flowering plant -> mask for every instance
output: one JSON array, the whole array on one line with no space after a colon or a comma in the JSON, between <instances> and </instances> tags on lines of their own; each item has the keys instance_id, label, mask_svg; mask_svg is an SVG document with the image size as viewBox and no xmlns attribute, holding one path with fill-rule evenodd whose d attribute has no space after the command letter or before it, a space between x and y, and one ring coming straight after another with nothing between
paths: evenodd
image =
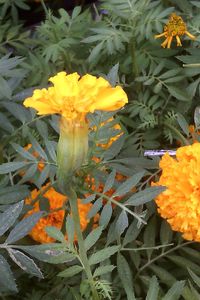
<instances>
[{"instance_id":1,"label":"flowering plant","mask_svg":"<svg viewBox=\"0 0 200 300\"><path fill-rule=\"evenodd\" d=\"M53 299L88 300L182 299L186 300L199 299L199 223L198 212L200 119L199 100L200 91L199 66L199 1L108 0L94 1L73 1L74 10L69 1L61 0L57 1L1 0L0 6L0 209L0 298L7 300L14 299L49 300Z\"/></svg>"}]
</instances>

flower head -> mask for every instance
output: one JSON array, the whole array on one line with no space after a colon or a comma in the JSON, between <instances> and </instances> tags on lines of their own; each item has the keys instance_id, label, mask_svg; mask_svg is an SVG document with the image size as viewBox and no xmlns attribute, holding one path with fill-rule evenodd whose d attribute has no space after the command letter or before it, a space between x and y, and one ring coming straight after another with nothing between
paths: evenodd
<instances>
[{"instance_id":1,"label":"flower head","mask_svg":"<svg viewBox=\"0 0 200 300\"><path fill-rule=\"evenodd\" d=\"M170 157L168 153L163 156L160 162L160 166L162 170L162 174L158 182L152 185L162 185L167 187L167 190L162 193L155 199L158 206L158 211L163 218L167 219L173 230L183 232L183 237L188 240L200 241L200 143L195 143L192 145L181 147L176 151L176 159Z\"/></svg>"},{"instance_id":2,"label":"flower head","mask_svg":"<svg viewBox=\"0 0 200 300\"><path fill-rule=\"evenodd\" d=\"M50 187L44 194L43 196L48 199L50 208L49 213L47 216L41 218L37 223L32 229L29 234L32 239L40 243L48 243L56 241L48 235L45 230L45 226L54 226L61 230L65 215L64 205L66 201L68 201L67 197L62 194L57 192L53 187ZM91 202L87 204L82 204L80 199L78 199L78 206L80 218L81 225L82 231L86 228L89 222L87 215L92 206ZM31 193L31 197L25 200L26 204L31 204L33 200L35 200L39 195L46 187L45 185L41 190L34 189ZM33 208L24 216L27 217L40 210L38 201L33 204ZM95 223L98 219L98 214L94 219ZM76 235L75 238L76 240Z\"/></svg>"},{"instance_id":3,"label":"flower head","mask_svg":"<svg viewBox=\"0 0 200 300\"><path fill-rule=\"evenodd\" d=\"M174 13L172 13L169 18L169 19L168 23L164 26L164 32L158 35L155 35L155 38L165 37L165 39L163 43L161 45L164 49L167 45L167 48L170 48L173 38L175 37L177 42L177 46L182 46L181 39L180 41L180 36L182 36L186 34L188 36L192 39L194 40L196 38L192 34L187 31L187 27L182 18Z\"/></svg>"},{"instance_id":4,"label":"flower head","mask_svg":"<svg viewBox=\"0 0 200 300\"><path fill-rule=\"evenodd\" d=\"M37 110L39 115L52 114L60 114L65 118L69 120L79 120L84 119L87 113L96 111L94 110L113 111L123 107L128 102L127 95L120 86L112 87L111 86L108 81L101 77L98 78L94 76L87 74L80 78L79 74L74 73L67 75L66 72L60 72L55 76L50 78L49 81L54 85L47 89L35 90L32 97L28 98L23 102L26 107L31 107Z\"/></svg>"}]
</instances>

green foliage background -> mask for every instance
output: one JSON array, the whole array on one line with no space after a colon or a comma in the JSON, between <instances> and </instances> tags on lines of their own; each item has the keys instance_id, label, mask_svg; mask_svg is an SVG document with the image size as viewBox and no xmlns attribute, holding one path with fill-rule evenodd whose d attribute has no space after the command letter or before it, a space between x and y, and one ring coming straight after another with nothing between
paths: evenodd
<instances>
[{"instance_id":1,"label":"green foliage background","mask_svg":"<svg viewBox=\"0 0 200 300\"><path fill-rule=\"evenodd\" d=\"M100 126L102 122L109 119L113 114L107 113L99 113L89 116L91 127L96 126L98 130L90 132L90 141L89 164L80 170L81 176L76 177L77 192L82 196L84 188L83 184L84 176L89 173L97 180L104 180L105 188L101 195L93 193L85 202L92 202L91 219L98 211L100 215L100 226L92 231L90 225L85 232L85 242L95 283L100 299L157 300L155 299L172 300L178 299L193 300L200 300L200 249L198 243L184 241L178 233L172 232L167 223L158 216L153 200L163 189L150 187L150 182L159 175L159 158L144 158L144 149L174 149L178 145L192 142L188 128L190 123L199 127L200 71L200 1L178 0L103 0L97 5L82 8L78 6L69 14L65 9L50 11L47 3L45 21L26 27L23 18L23 10L30 10L30 0L0 0L0 177L0 297L7 300L12 299L50 300L57 299L91 299L90 290L83 268L79 263L79 251L73 243L73 238L66 244L63 234L54 228L48 228L48 234L59 242L48 245L36 245L27 235L32 226L36 224L41 214L35 214L26 221L21 218L28 209L22 200L30 194L30 190L35 186L39 188L50 178L51 185L56 187L56 148L58 137L57 116L37 116L33 110L25 109L22 104L23 100L30 95L34 89L47 86L49 77L62 70L83 74L88 73L108 79L112 85L119 84L123 86L129 96L129 104L114 117L121 124L124 134L106 152L97 145L120 133L112 128L113 122ZM177 48L174 43L171 49L161 49L159 40L154 40L154 35L161 32L171 12L175 12L183 17L190 32L196 36L195 42L184 37L183 47ZM104 196L110 187L115 187L117 195L124 195L122 202L115 203L115 199ZM73 220L68 216L66 220L66 229L69 237L73 235ZM29 143L33 144L33 149L39 153L38 159L22 148ZM116 171L130 177L122 184L114 180ZM40 174L37 169L37 164L42 159L46 166ZM90 160L94 156L101 157L101 163L96 165ZM48 207L39 199L42 210L48 212ZM35 13L44 10L40 3ZM137 192L132 192L133 185L137 188ZM107 202L106 206L102 204L103 197ZM24 177L18 176L23 169ZM111 203L118 205L114 210Z\"/></svg>"}]
</instances>

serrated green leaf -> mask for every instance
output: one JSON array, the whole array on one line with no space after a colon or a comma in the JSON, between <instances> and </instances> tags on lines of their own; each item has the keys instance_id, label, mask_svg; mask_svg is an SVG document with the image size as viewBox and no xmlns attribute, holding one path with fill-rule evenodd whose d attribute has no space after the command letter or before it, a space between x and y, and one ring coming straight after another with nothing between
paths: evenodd
<instances>
[{"instance_id":1,"label":"serrated green leaf","mask_svg":"<svg viewBox=\"0 0 200 300\"><path fill-rule=\"evenodd\" d=\"M101 208L103 204L102 199L100 198L97 200L96 200L92 207L87 216L89 219L95 216L97 213Z\"/></svg>"},{"instance_id":2,"label":"serrated green leaf","mask_svg":"<svg viewBox=\"0 0 200 300\"><path fill-rule=\"evenodd\" d=\"M95 269L93 276L94 277L102 276L103 275L113 271L116 267L112 265L104 265L106 266L101 266Z\"/></svg>"},{"instance_id":3,"label":"serrated green leaf","mask_svg":"<svg viewBox=\"0 0 200 300\"><path fill-rule=\"evenodd\" d=\"M2 188L0 191L0 204L11 204L19 201L22 200L29 195L30 192L29 191L27 186L25 185L14 185L14 186Z\"/></svg>"},{"instance_id":4,"label":"serrated green leaf","mask_svg":"<svg viewBox=\"0 0 200 300\"><path fill-rule=\"evenodd\" d=\"M65 238L61 231L56 227L52 226L47 226L46 225L45 230L49 236L56 240L60 241L61 242L65 241Z\"/></svg>"},{"instance_id":5,"label":"serrated green leaf","mask_svg":"<svg viewBox=\"0 0 200 300\"><path fill-rule=\"evenodd\" d=\"M10 133L14 130L14 128L10 121L4 114L0 112L0 128L1 128Z\"/></svg>"},{"instance_id":6,"label":"serrated green leaf","mask_svg":"<svg viewBox=\"0 0 200 300\"><path fill-rule=\"evenodd\" d=\"M66 221L66 228L67 238L69 242L69 243L73 244L74 240L74 232L75 234L74 230L75 232L74 226L74 222L72 216L68 215Z\"/></svg>"},{"instance_id":7,"label":"serrated green leaf","mask_svg":"<svg viewBox=\"0 0 200 300\"><path fill-rule=\"evenodd\" d=\"M43 212L37 212L39 213L34 213L34 214L24 219L17 224L12 230L6 240L7 245L8 244L13 243L19 240L28 234L30 231L36 224L43 214Z\"/></svg>"},{"instance_id":8,"label":"serrated green leaf","mask_svg":"<svg viewBox=\"0 0 200 300\"><path fill-rule=\"evenodd\" d=\"M186 91L184 91L177 87L173 86L167 86L167 88L170 94L176 98L177 99L183 101L189 101L190 99L190 97L191 96L187 95Z\"/></svg>"},{"instance_id":9,"label":"serrated green leaf","mask_svg":"<svg viewBox=\"0 0 200 300\"><path fill-rule=\"evenodd\" d=\"M8 85L8 81L6 81L1 75L0 77L0 97L7 97L5 98L10 99L12 94L12 91L9 84Z\"/></svg>"},{"instance_id":10,"label":"serrated green leaf","mask_svg":"<svg viewBox=\"0 0 200 300\"><path fill-rule=\"evenodd\" d=\"M36 157L33 156L30 152L26 150L22 147L19 145L15 143L11 143L12 147L23 157L26 159L30 160L31 161L36 161Z\"/></svg>"},{"instance_id":11,"label":"serrated green leaf","mask_svg":"<svg viewBox=\"0 0 200 300\"><path fill-rule=\"evenodd\" d=\"M188 269L188 268L195 272L198 275L200 275L200 271L198 267L198 264L196 264L190 260L182 256L174 255L168 255L167 258L171 261L173 262L180 267L182 267L184 269Z\"/></svg>"},{"instance_id":12,"label":"serrated green leaf","mask_svg":"<svg viewBox=\"0 0 200 300\"><path fill-rule=\"evenodd\" d=\"M171 286L175 281L176 283L176 278L164 268L161 267L153 264L152 263L149 267L153 272L159 279L162 282L168 286Z\"/></svg>"},{"instance_id":13,"label":"serrated green leaf","mask_svg":"<svg viewBox=\"0 0 200 300\"><path fill-rule=\"evenodd\" d=\"M142 228L142 226L138 226L138 220L135 219L128 228L124 238L123 241L123 247L129 243L135 240L138 236L139 235Z\"/></svg>"},{"instance_id":14,"label":"serrated green leaf","mask_svg":"<svg viewBox=\"0 0 200 300\"><path fill-rule=\"evenodd\" d=\"M186 135L189 136L189 125L182 114L178 113L177 114L177 120L181 128Z\"/></svg>"},{"instance_id":15,"label":"serrated green leaf","mask_svg":"<svg viewBox=\"0 0 200 300\"><path fill-rule=\"evenodd\" d=\"M188 268L188 271L194 282L199 288L200 286L200 277L196 275L193 271Z\"/></svg>"},{"instance_id":16,"label":"serrated green leaf","mask_svg":"<svg viewBox=\"0 0 200 300\"><path fill-rule=\"evenodd\" d=\"M48 161L48 160L47 156L45 152L35 138L29 133L30 142L31 142L33 148L40 156L42 158L46 161Z\"/></svg>"},{"instance_id":17,"label":"serrated green leaf","mask_svg":"<svg viewBox=\"0 0 200 300\"><path fill-rule=\"evenodd\" d=\"M13 274L12 273L9 265L3 256L0 253L0 271L1 269L0 276L0 285L11 291L15 292L19 292L18 291Z\"/></svg>"},{"instance_id":18,"label":"serrated green leaf","mask_svg":"<svg viewBox=\"0 0 200 300\"><path fill-rule=\"evenodd\" d=\"M63 261L63 253L68 255L67 256L69 259L69 254L72 255L69 253L65 253L66 247L64 244L58 243L51 243L49 244L45 244L33 246L18 246L18 248L22 250L32 256L38 259L39 260L46 262L50 262L50 260L55 258L55 261L58 257L58 260L62 258Z\"/></svg>"},{"instance_id":19,"label":"serrated green leaf","mask_svg":"<svg viewBox=\"0 0 200 300\"><path fill-rule=\"evenodd\" d=\"M107 259L119 250L120 247L118 246L112 246L108 247L104 249L98 251L90 256L89 261L90 265L97 264Z\"/></svg>"},{"instance_id":20,"label":"serrated green leaf","mask_svg":"<svg viewBox=\"0 0 200 300\"><path fill-rule=\"evenodd\" d=\"M11 206L5 211L1 214L0 215L0 236L2 236L15 222L19 216L21 212L23 207L24 201L22 201L18 203Z\"/></svg>"},{"instance_id":21,"label":"serrated green leaf","mask_svg":"<svg viewBox=\"0 0 200 300\"><path fill-rule=\"evenodd\" d=\"M148 292L146 298L146 300L156 300L158 299L159 287L158 281L156 277L157 276L153 276L150 281L150 284Z\"/></svg>"},{"instance_id":22,"label":"serrated green leaf","mask_svg":"<svg viewBox=\"0 0 200 300\"><path fill-rule=\"evenodd\" d=\"M169 224L166 220L163 220L161 226L160 234L160 238L161 242L163 245L168 244L172 241L173 232Z\"/></svg>"},{"instance_id":23,"label":"serrated green leaf","mask_svg":"<svg viewBox=\"0 0 200 300\"><path fill-rule=\"evenodd\" d=\"M142 171L141 171L135 174L129 178L118 187L120 188L117 188L116 192L111 196L113 197L120 196L124 195L130 191L131 191L131 189L137 185L137 184L141 179L144 175L145 174L145 170L144 170Z\"/></svg>"},{"instance_id":24,"label":"serrated green leaf","mask_svg":"<svg viewBox=\"0 0 200 300\"><path fill-rule=\"evenodd\" d=\"M29 164L26 162L7 162L9 163L4 163L0 165L0 174L6 174L12 172L13 172L26 166L27 165Z\"/></svg>"},{"instance_id":25,"label":"serrated green leaf","mask_svg":"<svg viewBox=\"0 0 200 300\"><path fill-rule=\"evenodd\" d=\"M99 221L100 226L106 227L108 224L112 216L112 211L113 211L111 203L108 202L106 205L104 205L102 210L101 213Z\"/></svg>"},{"instance_id":26,"label":"serrated green leaf","mask_svg":"<svg viewBox=\"0 0 200 300\"><path fill-rule=\"evenodd\" d=\"M11 249L9 249L8 253L12 259L21 269L30 274L40 278L43 278L43 276L40 270L33 260L27 256L23 253L17 250Z\"/></svg>"},{"instance_id":27,"label":"serrated green leaf","mask_svg":"<svg viewBox=\"0 0 200 300\"><path fill-rule=\"evenodd\" d=\"M63 271L58 273L57 276L66 278L68 277L72 277L77 274L81 272L83 269L84 268L78 265L76 265L71 267L70 267Z\"/></svg>"},{"instance_id":28,"label":"serrated green leaf","mask_svg":"<svg viewBox=\"0 0 200 300\"><path fill-rule=\"evenodd\" d=\"M154 87L153 91L154 91L155 94L161 93L160 92L162 89L162 85L163 87L162 82L158 82Z\"/></svg>"},{"instance_id":29,"label":"serrated green leaf","mask_svg":"<svg viewBox=\"0 0 200 300\"><path fill-rule=\"evenodd\" d=\"M200 106L198 106L195 108L194 117L195 126L198 128L200 127Z\"/></svg>"},{"instance_id":30,"label":"serrated green leaf","mask_svg":"<svg viewBox=\"0 0 200 300\"><path fill-rule=\"evenodd\" d=\"M104 185L103 193L105 193L112 188L115 181L116 172L115 168L109 175Z\"/></svg>"},{"instance_id":31,"label":"serrated green leaf","mask_svg":"<svg viewBox=\"0 0 200 300\"><path fill-rule=\"evenodd\" d=\"M116 231L118 236L121 236L125 230L128 226L129 222L128 223L128 218L126 212L122 210L122 211L119 216L116 223Z\"/></svg>"},{"instance_id":32,"label":"serrated green leaf","mask_svg":"<svg viewBox=\"0 0 200 300\"><path fill-rule=\"evenodd\" d=\"M144 243L145 247L154 247L155 245L156 229L156 218L153 216L150 221L149 221L147 226L145 227L144 236ZM150 260L150 258L153 252L153 249L148 249L147 252L148 260Z\"/></svg>"},{"instance_id":33,"label":"serrated green leaf","mask_svg":"<svg viewBox=\"0 0 200 300\"><path fill-rule=\"evenodd\" d=\"M173 285L169 290L166 295L161 299L163 300L179 300L183 290L185 283L185 281L177 281L177 282L173 284Z\"/></svg>"},{"instance_id":34,"label":"serrated green leaf","mask_svg":"<svg viewBox=\"0 0 200 300\"><path fill-rule=\"evenodd\" d=\"M96 228L89 233L89 234L84 241L84 243L86 251L93 247L94 246L96 242L97 242L100 237L102 233L103 229L102 227L98 227Z\"/></svg>"},{"instance_id":35,"label":"serrated green leaf","mask_svg":"<svg viewBox=\"0 0 200 300\"><path fill-rule=\"evenodd\" d=\"M127 300L136 300L134 293L133 286L132 274L129 266L125 258L119 253L118 252L117 261L117 269L119 274L120 280L121 278L122 284L123 286L127 296Z\"/></svg>"},{"instance_id":36,"label":"serrated green leaf","mask_svg":"<svg viewBox=\"0 0 200 300\"><path fill-rule=\"evenodd\" d=\"M166 187L162 186L156 186L147 188L146 189L134 194L135 195L131 196L125 204L127 206L131 205L136 206L141 205L153 200L156 197L161 193L165 191L166 189Z\"/></svg>"},{"instance_id":37,"label":"serrated green leaf","mask_svg":"<svg viewBox=\"0 0 200 300\"><path fill-rule=\"evenodd\" d=\"M113 159L120 151L124 144L125 140L125 135L121 135L117 140L113 142L109 149L107 149L104 153L104 159L107 160Z\"/></svg>"}]
</instances>

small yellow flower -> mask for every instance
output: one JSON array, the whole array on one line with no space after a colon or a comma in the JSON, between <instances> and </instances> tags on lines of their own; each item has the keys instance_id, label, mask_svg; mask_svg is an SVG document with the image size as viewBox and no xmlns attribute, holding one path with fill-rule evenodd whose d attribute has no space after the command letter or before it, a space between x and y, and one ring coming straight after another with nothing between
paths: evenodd
<instances>
[{"instance_id":1,"label":"small yellow flower","mask_svg":"<svg viewBox=\"0 0 200 300\"><path fill-rule=\"evenodd\" d=\"M158 206L158 211L162 217L166 219L171 226L173 230L181 232L186 240L192 240L200 242L200 143L194 143L192 145L181 147L176 151L176 159L173 158L167 153L163 156L160 162L160 166L162 170L162 174L158 182L151 184L156 186L160 185L165 186L168 188L155 199Z\"/></svg>"},{"instance_id":2,"label":"small yellow flower","mask_svg":"<svg viewBox=\"0 0 200 300\"><path fill-rule=\"evenodd\" d=\"M175 37L177 42L177 46L182 46L180 36L186 35L189 36L193 41L195 38L196 37L187 31L187 27L182 18L174 13L172 13L169 18L169 22L164 26L164 32L155 36L156 39L161 37L165 37L165 39L163 43L160 45L164 48L167 46L168 49L169 47L170 49L173 38Z\"/></svg>"}]
</instances>

